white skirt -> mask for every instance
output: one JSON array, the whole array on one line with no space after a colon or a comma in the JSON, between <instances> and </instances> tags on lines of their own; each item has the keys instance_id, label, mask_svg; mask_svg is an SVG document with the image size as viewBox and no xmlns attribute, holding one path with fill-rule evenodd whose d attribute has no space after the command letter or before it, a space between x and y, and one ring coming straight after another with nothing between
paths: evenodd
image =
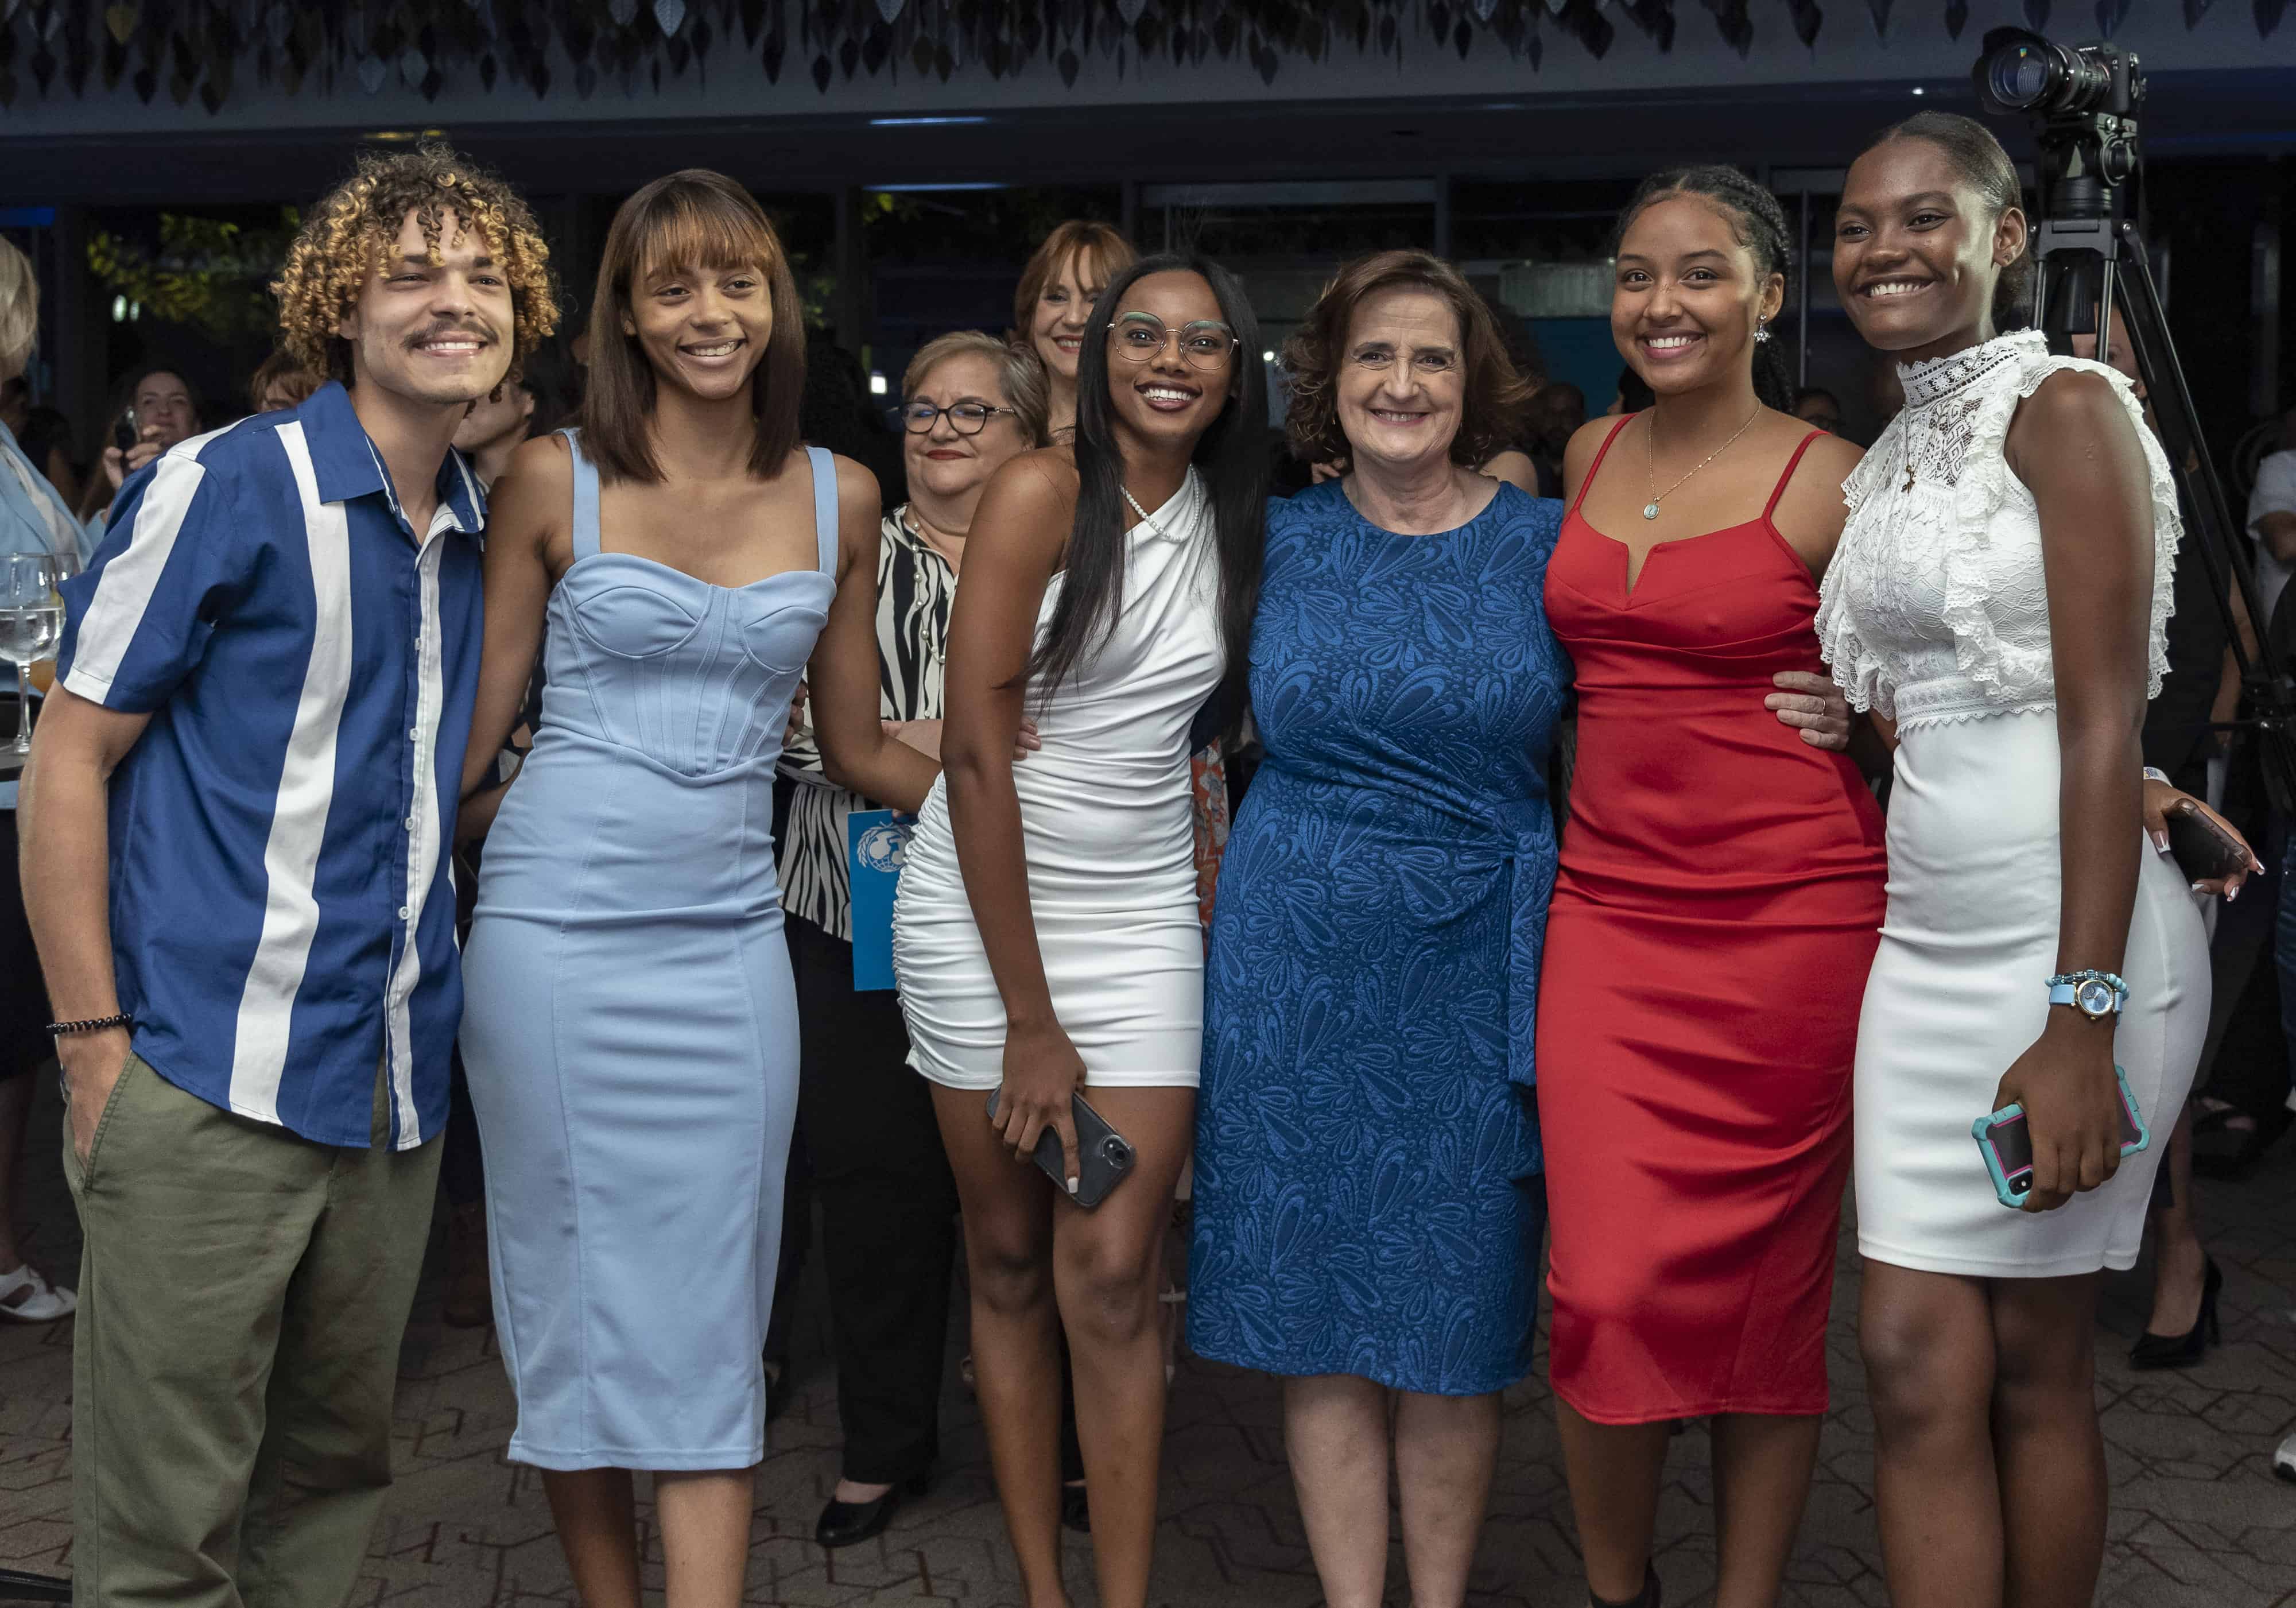
<instances>
[{"instance_id":1,"label":"white skirt","mask_svg":"<svg viewBox=\"0 0 2296 1608\"><path fill-rule=\"evenodd\" d=\"M2115 1054L2152 1136L2147 1150L2125 1157L2114 1179L2051 1213L2026 1213L2002 1206L1970 1129L1990 1109L2000 1076L2040 1035L2047 1014L2045 981L2055 970L2060 917L2059 752L2055 711L2048 709L1918 720L1901 727L1888 821L1889 882L1886 921L1863 1004L1856 1068L1855 1169L1860 1250L1866 1258L1914 1269L1972 1276L2047 1277L2132 1267L2136 1259L2155 1174L2194 1078L2210 1013L2210 972L2203 919L2177 864L2145 843L2122 974L2130 990L2116 1035Z\"/></svg>"},{"instance_id":2,"label":"white skirt","mask_svg":"<svg viewBox=\"0 0 2296 1608\"><path fill-rule=\"evenodd\" d=\"M1046 779L1053 767L1034 755L1021 798L1033 923L1054 1013L1086 1069L1086 1087L1198 1087L1204 994L1204 948L1192 854L1193 833L1185 796L1128 813L1068 802L1074 796ZM945 1087L986 1091L1001 1087L1006 1026L1004 1006L964 890L941 782L936 780L909 840L894 913L893 961L915 1071Z\"/></svg>"}]
</instances>

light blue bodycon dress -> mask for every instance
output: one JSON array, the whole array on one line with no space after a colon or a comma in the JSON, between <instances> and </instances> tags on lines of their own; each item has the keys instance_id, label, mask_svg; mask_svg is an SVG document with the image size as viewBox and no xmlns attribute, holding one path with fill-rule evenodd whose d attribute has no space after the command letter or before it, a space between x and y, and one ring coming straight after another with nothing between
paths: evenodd
<instances>
[{"instance_id":1,"label":"light blue bodycon dress","mask_svg":"<svg viewBox=\"0 0 2296 1608\"><path fill-rule=\"evenodd\" d=\"M710 1470L747 1468L763 1457L762 1342L774 1287L799 1067L798 1022L771 841L772 782L792 696L832 604L838 541L834 464L827 452L811 449L819 567L783 572L741 588L717 587L654 561L600 550L597 472L570 431L574 472L573 562L548 602L547 682L535 746L488 835L464 969L467 1000L461 1042L484 1145L495 1316L520 1407L510 1457L548 1469Z\"/></svg>"}]
</instances>

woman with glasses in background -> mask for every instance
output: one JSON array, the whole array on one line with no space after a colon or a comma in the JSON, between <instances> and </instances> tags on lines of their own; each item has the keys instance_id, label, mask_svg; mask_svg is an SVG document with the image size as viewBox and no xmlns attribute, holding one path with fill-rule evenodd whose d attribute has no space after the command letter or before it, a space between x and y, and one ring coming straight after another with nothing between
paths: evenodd
<instances>
[{"instance_id":1,"label":"woman with glasses in background","mask_svg":"<svg viewBox=\"0 0 2296 1608\"><path fill-rule=\"evenodd\" d=\"M943 775L922 808L896 904L893 951L917 1070L928 1079L964 1211L977 1390L1028 1608L1067 1608L1059 1548L1059 1337L1069 1337L1103 1608L1144 1608L1148 1595L1166 1388L1158 1300L1165 1229L1193 1129L1202 1025L1203 942L1198 916L1188 767L1190 726L1201 706L1243 663L1259 569L1265 470L1262 382L1256 319L1234 276L1198 258L1160 256L1118 275L1095 310L1081 357L1076 441L1010 463L993 480L975 519L950 630ZM1072 1099L1080 1093L1130 1145L1132 1168L1090 1210L1074 1203L1080 1175ZM1059 1183L1025 1164L1048 1128L1062 1149ZM1040 726L1043 749L1016 767L1011 754L1026 715Z\"/></svg>"},{"instance_id":2,"label":"woman with glasses in background","mask_svg":"<svg viewBox=\"0 0 2296 1608\"><path fill-rule=\"evenodd\" d=\"M792 728L780 771L797 784L781 841L780 868L788 940L800 1003L799 1144L821 1215L843 1446L841 1476L815 1529L824 1547L852 1546L881 1533L905 1497L921 1494L938 1452L938 1421L955 1236L956 1195L927 1086L906 1069L909 1043L895 994L856 989L848 832L850 813L879 807L827 780L808 728ZM893 418L901 431L910 501L883 517L878 554L875 627L880 660L880 714L890 734L929 754L939 755L950 608L976 510L997 469L1045 440L1046 382L1036 357L987 333L967 330L930 341L910 363Z\"/></svg>"}]
</instances>

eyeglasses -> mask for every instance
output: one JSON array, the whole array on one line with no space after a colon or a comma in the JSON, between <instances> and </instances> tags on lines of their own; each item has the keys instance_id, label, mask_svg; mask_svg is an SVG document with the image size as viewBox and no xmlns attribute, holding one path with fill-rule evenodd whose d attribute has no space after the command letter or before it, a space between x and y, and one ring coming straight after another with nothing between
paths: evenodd
<instances>
[{"instance_id":1,"label":"eyeglasses","mask_svg":"<svg viewBox=\"0 0 2296 1608\"><path fill-rule=\"evenodd\" d=\"M1460 363L1456 353L1442 349L1413 350L1408 360L1411 370L1420 377L1433 378L1452 374L1459 370ZM1349 362L1370 372L1384 373L1394 365L1398 355L1390 348L1372 347L1350 355Z\"/></svg>"},{"instance_id":2,"label":"eyeglasses","mask_svg":"<svg viewBox=\"0 0 2296 1608\"><path fill-rule=\"evenodd\" d=\"M946 416L955 432L966 437L978 435L994 416L1017 414L1017 409L975 403L959 403L945 408L923 400L900 405L887 410L890 420L909 434L929 435L939 419Z\"/></svg>"},{"instance_id":3,"label":"eyeglasses","mask_svg":"<svg viewBox=\"0 0 2296 1608\"><path fill-rule=\"evenodd\" d=\"M1215 370L1224 367L1241 343L1226 324L1210 320L1192 321L1173 332L1152 314L1136 312L1125 314L1107 326L1111 350L1132 364L1147 364L1160 355L1168 342L1177 338L1178 353L1189 366L1201 370Z\"/></svg>"}]
</instances>

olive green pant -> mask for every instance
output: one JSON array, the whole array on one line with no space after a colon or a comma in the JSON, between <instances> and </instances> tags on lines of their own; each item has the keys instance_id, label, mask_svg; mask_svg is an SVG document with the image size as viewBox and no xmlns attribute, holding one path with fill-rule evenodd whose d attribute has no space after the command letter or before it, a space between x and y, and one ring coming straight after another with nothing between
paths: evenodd
<instances>
[{"instance_id":1,"label":"olive green pant","mask_svg":"<svg viewBox=\"0 0 2296 1608\"><path fill-rule=\"evenodd\" d=\"M407 1152L388 1150L387 1084L379 1074L372 1150L324 1145L215 1107L172 1086L132 1057L102 1112L87 1162L78 1161L66 1116L63 1158L86 1238L74 1347L74 1602L85 1608L339 1608L349 1599L390 1481L390 1420L399 1347L422 1263L442 1146L437 1139Z\"/></svg>"}]
</instances>

